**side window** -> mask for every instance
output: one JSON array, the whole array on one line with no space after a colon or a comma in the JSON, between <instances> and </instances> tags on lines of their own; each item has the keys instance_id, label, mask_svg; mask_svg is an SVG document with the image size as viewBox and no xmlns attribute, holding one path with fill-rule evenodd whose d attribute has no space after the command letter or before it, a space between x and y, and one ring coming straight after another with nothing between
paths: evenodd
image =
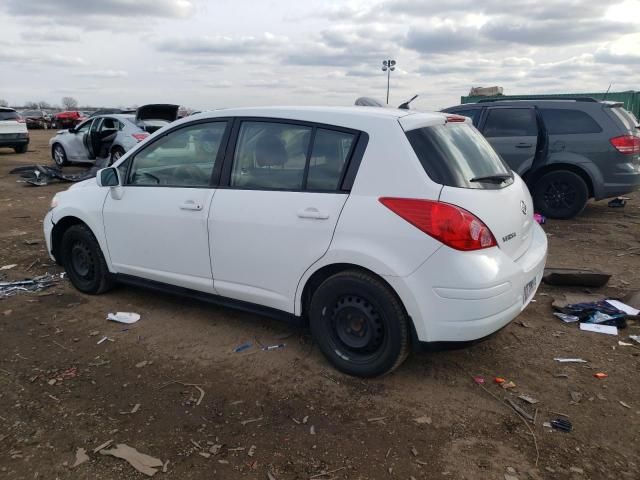
<instances>
[{"instance_id":1,"label":"side window","mask_svg":"<svg viewBox=\"0 0 640 480\"><path fill-rule=\"evenodd\" d=\"M79 126L76 130L78 132L84 133L88 131L93 121L94 120L88 120Z\"/></svg>"},{"instance_id":2,"label":"side window","mask_svg":"<svg viewBox=\"0 0 640 480\"><path fill-rule=\"evenodd\" d=\"M307 189L314 190L334 190L338 189L343 170L354 140L354 134L328 130L318 128L316 132L309 166L307 182Z\"/></svg>"},{"instance_id":3,"label":"side window","mask_svg":"<svg viewBox=\"0 0 640 480\"><path fill-rule=\"evenodd\" d=\"M530 136L537 136L538 131L537 124L533 109L515 108L495 108L489 110L483 133L485 137L507 137Z\"/></svg>"},{"instance_id":4,"label":"side window","mask_svg":"<svg viewBox=\"0 0 640 480\"><path fill-rule=\"evenodd\" d=\"M221 145L227 122L213 122L190 125L171 132L148 146L134 156L127 185L148 185L194 187L209 187L210 180Z\"/></svg>"},{"instance_id":5,"label":"side window","mask_svg":"<svg viewBox=\"0 0 640 480\"><path fill-rule=\"evenodd\" d=\"M583 111L566 109L540 109L541 114L546 128L549 134L570 134L593 133L599 133L603 130L596 121L589 115Z\"/></svg>"},{"instance_id":6,"label":"side window","mask_svg":"<svg viewBox=\"0 0 640 480\"><path fill-rule=\"evenodd\" d=\"M281 123L245 121L241 124L232 167L230 187L298 190L302 188L307 157L312 128L305 126Z\"/></svg>"}]
</instances>

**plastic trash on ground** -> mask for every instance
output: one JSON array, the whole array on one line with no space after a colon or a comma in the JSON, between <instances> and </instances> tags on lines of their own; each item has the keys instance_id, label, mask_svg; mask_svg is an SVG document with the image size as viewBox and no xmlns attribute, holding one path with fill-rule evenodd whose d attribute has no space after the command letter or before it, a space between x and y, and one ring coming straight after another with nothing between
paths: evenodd
<instances>
[{"instance_id":1,"label":"plastic trash on ground","mask_svg":"<svg viewBox=\"0 0 640 480\"><path fill-rule=\"evenodd\" d=\"M141 318L139 314L132 312L117 312L115 313L108 313L107 320L115 321L116 322L126 324L132 324L137 322Z\"/></svg>"}]
</instances>

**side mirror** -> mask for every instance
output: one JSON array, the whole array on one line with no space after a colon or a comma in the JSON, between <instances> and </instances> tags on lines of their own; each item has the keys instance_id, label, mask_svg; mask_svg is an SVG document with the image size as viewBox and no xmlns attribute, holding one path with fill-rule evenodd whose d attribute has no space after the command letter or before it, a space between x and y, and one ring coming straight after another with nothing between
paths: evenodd
<instances>
[{"instance_id":1,"label":"side mirror","mask_svg":"<svg viewBox=\"0 0 640 480\"><path fill-rule=\"evenodd\" d=\"M103 187L115 187L120 185L118 170L114 167L109 167L100 170L97 172L96 179L98 186Z\"/></svg>"}]
</instances>

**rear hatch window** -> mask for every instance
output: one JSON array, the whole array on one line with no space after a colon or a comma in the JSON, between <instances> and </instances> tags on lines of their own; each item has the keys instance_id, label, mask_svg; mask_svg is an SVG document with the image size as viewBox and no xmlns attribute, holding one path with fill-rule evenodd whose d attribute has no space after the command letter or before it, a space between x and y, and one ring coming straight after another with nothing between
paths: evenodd
<instances>
[{"instance_id":1,"label":"rear hatch window","mask_svg":"<svg viewBox=\"0 0 640 480\"><path fill-rule=\"evenodd\" d=\"M16 111L0 111L0 121L18 120L19 116Z\"/></svg>"},{"instance_id":2,"label":"rear hatch window","mask_svg":"<svg viewBox=\"0 0 640 480\"><path fill-rule=\"evenodd\" d=\"M424 127L408 131L406 135L417 156L426 172L433 181L446 186L475 189L498 189L503 188L513 183L513 175L510 169L483 136L469 124L449 122L443 125Z\"/></svg>"}]
</instances>

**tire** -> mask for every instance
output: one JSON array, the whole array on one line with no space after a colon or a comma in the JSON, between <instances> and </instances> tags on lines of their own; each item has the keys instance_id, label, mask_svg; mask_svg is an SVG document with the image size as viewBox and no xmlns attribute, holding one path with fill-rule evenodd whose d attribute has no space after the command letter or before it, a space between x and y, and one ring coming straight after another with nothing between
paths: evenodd
<instances>
[{"instance_id":1,"label":"tire","mask_svg":"<svg viewBox=\"0 0 640 480\"><path fill-rule=\"evenodd\" d=\"M100 294L109 290L114 285L99 245L93 234L86 225L76 224L68 228L63 235L60 249L62 262L72 284L80 291L87 294Z\"/></svg>"},{"instance_id":2,"label":"tire","mask_svg":"<svg viewBox=\"0 0 640 480\"><path fill-rule=\"evenodd\" d=\"M550 218L561 219L567 219L577 216L585 207L589 197L589 190L587 184L581 176L573 172L565 170L559 170L550 172L545 174L535 182L533 190L533 198L535 207L537 211Z\"/></svg>"},{"instance_id":3,"label":"tire","mask_svg":"<svg viewBox=\"0 0 640 480\"><path fill-rule=\"evenodd\" d=\"M28 149L28 145L19 145L21 146L14 147L14 151L18 154L22 154L27 152Z\"/></svg>"},{"instance_id":4,"label":"tire","mask_svg":"<svg viewBox=\"0 0 640 480\"><path fill-rule=\"evenodd\" d=\"M66 153L63 147L59 143L55 143L52 148L52 157L56 165L62 167L69 164Z\"/></svg>"},{"instance_id":5,"label":"tire","mask_svg":"<svg viewBox=\"0 0 640 480\"><path fill-rule=\"evenodd\" d=\"M124 153L125 153L123 149L119 147L114 147L111 152L109 165L112 165L121 158Z\"/></svg>"},{"instance_id":6,"label":"tire","mask_svg":"<svg viewBox=\"0 0 640 480\"><path fill-rule=\"evenodd\" d=\"M409 353L409 319L402 304L393 291L377 277L368 273L355 270L349 270L334 275L325 280L313 294L308 312L312 334L320 349L334 367L344 373L359 377L375 377L391 372L405 360Z\"/></svg>"}]
</instances>

